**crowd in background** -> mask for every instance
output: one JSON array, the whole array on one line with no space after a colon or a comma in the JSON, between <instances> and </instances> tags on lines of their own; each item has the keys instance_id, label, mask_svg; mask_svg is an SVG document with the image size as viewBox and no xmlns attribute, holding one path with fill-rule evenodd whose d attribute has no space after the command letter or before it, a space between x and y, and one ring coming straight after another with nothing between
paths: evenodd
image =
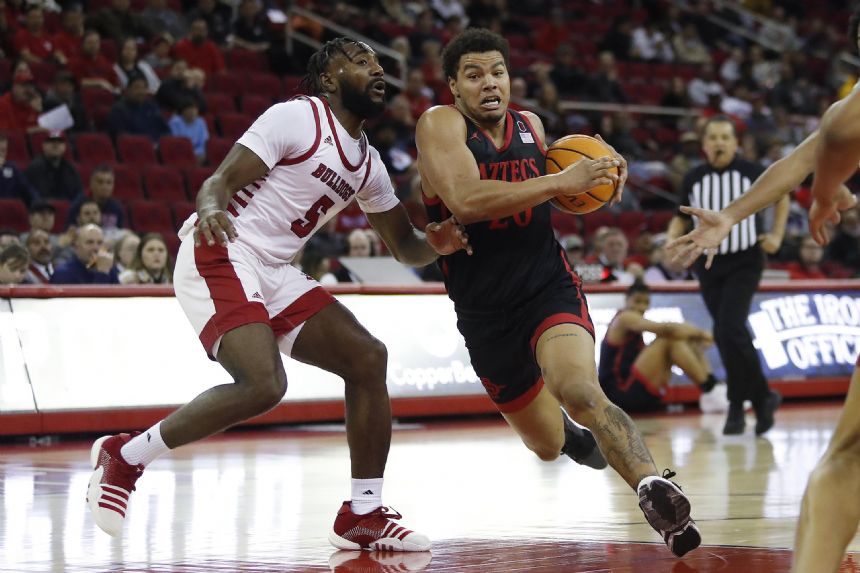
<instances>
[{"instance_id":1,"label":"crowd in background","mask_svg":"<svg viewBox=\"0 0 860 573\"><path fill-rule=\"evenodd\" d=\"M629 160L631 178L622 205L579 218L555 212L554 225L569 258L586 280L630 282L640 276L651 282L692 278L664 256L665 226L674 208L682 175L701 161L700 122L718 113L731 115L738 128L741 155L767 165L780 158L816 128L819 115L854 85L857 70L839 55L857 52L844 33L851 12L840 2L745 2L746 11L695 1L586 2L479 0L369 0L348 2L297 2L392 49L402 58L381 58L388 72L405 80L402 90L392 89L386 116L366 127L417 227L426 224L415 160L414 125L429 106L453 103L441 66L441 47L466 26L483 26L502 33L511 42L511 107L535 111L544 120L548 141L568 133L599 133ZM0 283L169 283L171 261L178 245L174 232L193 209L194 193L242 131L266 106L294 95L310 48L298 44L290 55L285 46L286 25L323 42L333 35L310 19L283 16L289 6L283 2L199 0L92 0L85 7L75 2L0 0L0 169ZM825 250L808 237L809 182L794 192L784 247L771 260L771 268L793 278L851 277L860 274L860 215L848 212ZM296 265L324 283L356 280L340 256L385 256L385 247L354 204L311 239ZM38 114L65 106L72 122L65 131L39 127ZM433 265L418 272L423 280L441 280ZM618 108L593 110L588 102L619 104ZM656 106L650 110L624 109L623 104Z\"/></svg>"}]
</instances>

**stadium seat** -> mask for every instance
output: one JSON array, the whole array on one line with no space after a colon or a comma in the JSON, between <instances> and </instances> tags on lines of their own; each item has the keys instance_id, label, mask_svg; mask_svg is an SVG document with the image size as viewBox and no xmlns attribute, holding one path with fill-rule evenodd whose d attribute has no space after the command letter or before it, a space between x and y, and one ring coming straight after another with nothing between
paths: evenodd
<instances>
[{"instance_id":1,"label":"stadium seat","mask_svg":"<svg viewBox=\"0 0 860 573\"><path fill-rule=\"evenodd\" d=\"M147 196L150 200L170 203L187 201L185 186L181 173L175 167L165 166L151 166L144 170L143 178L146 186L146 192Z\"/></svg>"},{"instance_id":2,"label":"stadium seat","mask_svg":"<svg viewBox=\"0 0 860 573\"><path fill-rule=\"evenodd\" d=\"M245 81L245 71L234 71L228 70L211 76L207 81L206 90L208 91L228 94L234 98L246 91L248 87Z\"/></svg>"},{"instance_id":3,"label":"stadium seat","mask_svg":"<svg viewBox=\"0 0 860 573\"><path fill-rule=\"evenodd\" d=\"M184 169L183 171L186 187L186 193L189 198L195 198L204 181L213 173L215 168L206 166L208 167L192 167Z\"/></svg>"},{"instance_id":4,"label":"stadium seat","mask_svg":"<svg viewBox=\"0 0 860 573\"><path fill-rule=\"evenodd\" d=\"M196 205L194 202L186 201L171 203L171 208L173 215L174 227L178 230L189 216L196 211Z\"/></svg>"},{"instance_id":5,"label":"stadium seat","mask_svg":"<svg viewBox=\"0 0 860 573\"><path fill-rule=\"evenodd\" d=\"M606 210L599 210L582 216L583 227L585 236L590 237L599 228L604 226L609 227L615 226L615 214Z\"/></svg>"},{"instance_id":6,"label":"stadium seat","mask_svg":"<svg viewBox=\"0 0 860 573\"><path fill-rule=\"evenodd\" d=\"M96 108L102 107L106 107L110 108L116 101L116 97L112 92L99 88L85 88L81 90L81 99L84 107L87 114L91 116Z\"/></svg>"},{"instance_id":7,"label":"stadium seat","mask_svg":"<svg viewBox=\"0 0 860 573\"><path fill-rule=\"evenodd\" d=\"M70 201L64 200L54 199L47 202L56 209L54 227L51 229L51 233L55 234L62 233L65 229L70 205Z\"/></svg>"},{"instance_id":8,"label":"stadium seat","mask_svg":"<svg viewBox=\"0 0 860 573\"><path fill-rule=\"evenodd\" d=\"M29 227L27 207L23 201L16 199L0 199L0 229L9 229L19 233L27 231Z\"/></svg>"},{"instance_id":9,"label":"stadium seat","mask_svg":"<svg viewBox=\"0 0 860 573\"><path fill-rule=\"evenodd\" d=\"M272 104L272 98L250 94L245 94L241 100L241 112L248 116L256 118L268 109Z\"/></svg>"},{"instance_id":10,"label":"stadium seat","mask_svg":"<svg viewBox=\"0 0 860 573\"><path fill-rule=\"evenodd\" d=\"M169 206L165 203L154 201L133 201L129 207L129 211L132 227L136 231L140 233L151 232L158 232L166 234L176 231L173 227L173 221Z\"/></svg>"},{"instance_id":11,"label":"stadium seat","mask_svg":"<svg viewBox=\"0 0 860 573\"><path fill-rule=\"evenodd\" d=\"M235 141L241 137L247 129L253 122L255 118L242 114L231 113L227 114L221 114L217 117L220 128L220 134L224 137Z\"/></svg>"},{"instance_id":12,"label":"stadium seat","mask_svg":"<svg viewBox=\"0 0 860 573\"><path fill-rule=\"evenodd\" d=\"M277 77L270 73L249 73L247 77L246 86L242 93L247 93L262 96L271 99L281 99L281 83Z\"/></svg>"},{"instance_id":13,"label":"stadium seat","mask_svg":"<svg viewBox=\"0 0 860 573\"><path fill-rule=\"evenodd\" d=\"M641 211L628 211L618 214L616 222L617 226L622 229L626 233L633 233L638 234L646 228L646 216Z\"/></svg>"},{"instance_id":14,"label":"stadium seat","mask_svg":"<svg viewBox=\"0 0 860 573\"><path fill-rule=\"evenodd\" d=\"M551 226L558 232L559 236L563 236L573 234L578 234L580 231L580 221L575 215L571 215L553 207L550 212L551 216Z\"/></svg>"},{"instance_id":15,"label":"stadium seat","mask_svg":"<svg viewBox=\"0 0 860 573\"><path fill-rule=\"evenodd\" d=\"M74 140L76 151L76 155L79 162L91 164L98 163L112 163L117 161L116 155L113 144L109 136L104 133L81 133L76 136Z\"/></svg>"},{"instance_id":16,"label":"stadium seat","mask_svg":"<svg viewBox=\"0 0 860 573\"><path fill-rule=\"evenodd\" d=\"M212 166L218 166L230 150L235 143L235 139L223 137L210 137L206 144L207 163Z\"/></svg>"},{"instance_id":17,"label":"stadium seat","mask_svg":"<svg viewBox=\"0 0 860 573\"><path fill-rule=\"evenodd\" d=\"M205 93L204 96L208 114L227 113L231 113L236 112L235 98L229 93L212 92L210 93Z\"/></svg>"},{"instance_id":18,"label":"stadium seat","mask_svg":"<svg viewBox=\"0 0 860 573\"><path fill-rule=\"evenodd\" d=\"M158 164L158 162L152 140L148 136L122 134L117 139L117 144L121 160L126 163L132 163L140 167L141 166Z\"/></svg>"},{"instance_id":19,"label":"stadium seat","mask_svg":"<svg viewBox=\"0 0 860 573\"><path fill-rule=\"evenodd\" d=\"M289 99L292 97L301 93L301 89L300 85L302 80L302 76L285 76L283 79L283 87L282 92L284 100Z\"/></svg>"},{"instance_id":20,"label":"stadium seat","mask_svg":"<svg viewBox=\"0 0 860 573\"><path fill-rule=\"evenodd\" d=\"M655 234L660 233L665 233L668 229L669 223L674 215L674 211L670 210L653 211L648 218L647 225L648 231Z\"/></svg>"},{"instance_id":21,"label":"stadium seat","mask_svg":"<svg viewBox=\"0 0 860 573\"><path fill-rule=\"evenodd\" d=\"M7 160L16 164L19 168L24 169L29 164L31 157L27 144L26 136L24 132L10 131L5 133L8 139Z\"/></svg>"},{"instance_id":22,"label":"stadium seat","mask_svg":"<svg viewBox=\"0 0 860 573\"><path fill-rule=\"evenodd\" d=\"M268 60L266 54L262 52L258 52L236 48L234 48L227 53L226 62L228 68L232 70L251 72L266 72L268 69Z\"/></svg>"},{"instance_id":23,"label":"stadium seat","mask_svg":"<svg viewBox=\"0 0 860 573\"><path fill-rule=\"evenodd\" d=\"M165 136L160 137L158 146L162 164L180 167L187 167L194 166L198 164L191 141L191 140L185 137Z\"/></svg>"}]
</instances>

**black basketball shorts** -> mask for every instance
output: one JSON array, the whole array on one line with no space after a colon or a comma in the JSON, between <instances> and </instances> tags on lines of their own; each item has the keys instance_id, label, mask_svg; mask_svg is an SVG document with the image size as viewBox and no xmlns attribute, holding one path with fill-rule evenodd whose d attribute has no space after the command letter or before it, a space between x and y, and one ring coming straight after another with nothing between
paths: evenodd
<instances>
[{"instance_id":1,"label":"black basketball shorts","mask_svg":"<svg viewBox=\"0 0 860 573\"><path fill-rule=\"evenodd\" d=\"M529 404L539 393L543 385L541 372L536 360L535 350L538 339L547 329L560 324L570 323L582 326L594 339L594 327L588 312L586 298L579 285L572 282L552 288L518 308L500 311L473 311L457 308L458 328L465 340L472 364L486 391L501 412L506 413L516 412Z\"/></svg>"}]
</instances>

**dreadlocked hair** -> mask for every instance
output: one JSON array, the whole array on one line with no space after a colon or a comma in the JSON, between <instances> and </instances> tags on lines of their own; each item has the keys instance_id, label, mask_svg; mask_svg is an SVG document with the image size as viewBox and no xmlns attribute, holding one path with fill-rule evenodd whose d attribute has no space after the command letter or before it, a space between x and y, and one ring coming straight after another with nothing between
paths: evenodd
<instances>
[{"instance_id":1,"label":"dreadlocked hair","mask_svg":"<svg viewBox=\"0 0 860 573\"><path fill-rule=\"evenodd\" d=\"M332 58L339 55L349 58L345 48L347 45L354 44L359 46L366 50L371 50L368 46L362 42L348 37L339 37L325 43L321 48L310 56L307 66L307 72L300 82L300 87L301 91L309 95L313 95L320 96L324 91L319 76L327 70Z\"/></svg>"}]
</instances>

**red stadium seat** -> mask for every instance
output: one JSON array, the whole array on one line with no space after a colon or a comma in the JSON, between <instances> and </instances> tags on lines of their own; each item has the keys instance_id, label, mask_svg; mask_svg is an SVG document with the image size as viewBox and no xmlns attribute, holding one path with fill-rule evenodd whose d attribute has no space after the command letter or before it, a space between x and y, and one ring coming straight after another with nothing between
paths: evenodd
<instances>
[{"instance_id":1,"label":"red stadium seat","mask_svg":"<svg viewBox=\"0 0 860 573\"><path fill-rule=\"evenodd\" d=\"M562 211L553 207L551 210L551 225L558 233L561 236L580 233L580 221L576 216Z\"/></svg>"},{"instance_id":2,"label":"red stadium seat","mask_svg":"<svg viewBox=\"0 0 860 573\"><path fill-rule=\"evenodd\" d=\"M283 88L282 92L284 96L284 99L288 99L298 94L302 93L300 86L302 80L302 76L285 76L283 79Z\"/></svg>"},{"instance_id":3,"label":"red stadium seat","mask_svg":"<svg viewBox=\"0 0 860 573\"><path fill-rule=\"evenodd\" d=\"M24 132L10 131L5 133L8 139L7 160L16 164L19 168L24 169L29 163L31 159L31 155L27 145L26 136Z\"/></svg>"},{"instance_id":4,"label":"red stadium seat","mask_svg":"<svg viewBox=\"0 0 860 573\"><path fill-rule=\"evenodd\" d=\"M49 133L45 131L41 131L30 134L30 148L34 158L42 154L42 144L48 138ZM74 161L72 154L72 146L67 139L66 146L66 150L63 156L69 161Z\"/></svg>"},{"instance_id":5,"label":"red stadium seat","mask_svg":"<svg viewBox=\"0 0 860 573\"><path fill-rule=\"evenodd\" d=\"M639 211L630 211L620 213L617 217L616 225L626 233L633 233L638 234L646 228L646 218L645 214Z\"/></svg>"},{"instance_id":6,"label":"red stadium seat","mask_svg":"<svg viewBox=\"0 0 860 573\"><path fill-rule=\"evenodd\" d=\"M230 94L226 93L212 92L204 94L208 114L229 113L236 112L235 98Z\"/></svg>"},{"instance_id":7,"label":"red stadium seat","mask_svg":"<svg viewBox=\"0 0 860 573\"><path fill-rule=\"evenodd\" d=\"M179 167L187 167L194 166L198 164L191 141L191 140L185 137L165 136L159 138L159 154L163 164Z\"/></svg>"},{"instance_id":8,"label":"red stadium seat","mask_svg":"<svg viewBox=\"0 0 860 573\"><path fill-rule=\"evenodd\" d=\"M589 238L599 227L611 227L615 226L615 214L606 210L599 210L582 216L582 220L584 227L584 234Z\"/></svg>"},{"instance_id":9,"label":"red stadium seat","mask_svg":"<svg viewBox=\"0 0 860 573\"><path fill-rule=\"evenodd\" d=\"M647 225L648 230L652 233L665 233L668 229L669 223L674 215L674 211L670 210L653 211L648 218Z\"/></svg>"},{"instance_id":10,"label":"red stadium seat","mask_svg":"<svg viewBox=\"0 0 860 573\"><path fill-rule=\"evenodd\" d=\"M217 117L220 128L221 136L235 141L239 139L253 122L255 118L242 114L221 114Z\"/></svg>"},{"instance_id":11,"label":"red stadium seat","mask_svg":"<svg viewBox=\"0 0 860 573\"><path fill-rule=\"evenodd\" d=\"M187 201L187 197L184 182L180 172L175 167L161 166L151 166L146 169L143 176L147 192L147 196L150 200L170 203Z\"/></svg>"},{"instance_id":12,"label":"red stadium seat","mask_svg":"<svg viewBox=\"0 0 860 573\"><path fill-rule=\"evenodd\" d=\"M274 99L281 99L281 83L277 77L270 73L248 73L246 85L242 92Z\"/></svg>"},{"instance_id":13,"label":"red stadium seat","mask_svg":"<svg viewBox=\"0 0 860 573\"><path fill-rule=\"evenodd\" d=\"M159 232L165 234L174 232L172 216L168 204L154 201L135 201L130 204L129 211L133 230L141 233L148 232Z\"/></svg>"},{"instance_id":14,"label":"red stadium seat","mask_svg":"<svg viewBox=\"0 0 860 573\"><path fill-rule=\"evenodd\" d=\"M227 67L234 70L249 72L266 72L268 69L268 61L266 53L234 48L227 53Z\"/></svg>"},{"instance_id":15,"label":"red stadium seat","mask_svg":"<svg viewBox=\"0 0 860 573\"><path fill-rule=\"evenodd\" d=\"M178 230L189 216L196 211L196 204L193 202L187 201L172 203L171 208L173 215L174 227Z\"/></svg>"},{"instance_id":16,"label":"red stadium seat","mask_svg":"<svg viewBox=\"0 0 860 573\"><path fill-rule=\"evenodd\" d=\"M117 139L117 144L121 160L126 163L132 163L138 166L153 165L158 163L152 140L148 136L122 134Z\"/></svg>"},{"instance_id":17,"label":"red stadium seat","mask_svg":"<svg viewBox=\"0 0 860 573\"><path fill-rule=\"evenodd\" d=\"M4 230L8 229L20 233L27 231L29 226L27 207L23 201L15 199L0 199L0 230Z\"/></svg>"},{"instance_id":18,"label":"red stadium seat","mask_svg":"<svg viewBox=\"0 0 860 573\"><path fill-rule=\"evenodd\" d=\"M237 97L247 90L248 87L245 81L245 71L233 71L227 70L227 71L216 74L207 79L207 83L206 87L207 91L230 94L233 97Z\"/></svg>"},{"instance_id":19,"label":"red stadium seat","mask_svg":"<svg viewBox=\"0 0 860 573\"><path fill-rule=\"evenodd\" d=\"M250 94L247 94L242 97L241 104L241 112L248 116L257 117L267 110L272 104L272 98Z\"/></svg>"},{"instance_id":20,"label":"red stadium seat","mask_svg":"<svg viewBox=\"0 0 860 573\"><path fill-rule=\"evenodd\" d=\"M113 144L109 136L103 133L81 133L76 136L74 142L78 161L85 163L114 163L117 159Z\"/></svg>"},{"instance_id":21,"label":"red stadium seat","mask_svg":"<svg viewBox=\"0 0 860 573\"><path fill-rule=\"evenodd\" d=\"M207 163L212 166L218 166L233 146L236 140L234 139L223 137L210 137L206 144Z\"/></svg>"},{"instance_id":22,"label":"red stadium seat","mask_svg":"<svg viewBox=\"0 0 860 573\"><path fill-rule=\"evenodd\" d=\"M96 108L106 106L109 108L115 103L116 97L112 92L99 88L86 88L81 90L81 100L88 115L92 115Z\"/></svg>"},{"instance_id":23,"label":"red stadium seat","mask_svg":"<svg viewBox=\"0 0 860 573\"><path fill-rule=\"evenodd\" d=\"M195 198L204 181L214 172L215 167L191 167L184 170L184 174L186 186L186 191L189 198Z\"/></svg>"},{"instance_id":24,"label":"red stadium seat","mask_svg":"<svg viewBox=\"0 0 860 573\"><path fill-rule=\"evenodd\" d=\"M51 230L51 233L56 234L63 232L66 227L66 223L70 206L70 202L66 200L61 200L55 199L47 201L56 209L54 226Z\"/></svg>"}]
</instances>

